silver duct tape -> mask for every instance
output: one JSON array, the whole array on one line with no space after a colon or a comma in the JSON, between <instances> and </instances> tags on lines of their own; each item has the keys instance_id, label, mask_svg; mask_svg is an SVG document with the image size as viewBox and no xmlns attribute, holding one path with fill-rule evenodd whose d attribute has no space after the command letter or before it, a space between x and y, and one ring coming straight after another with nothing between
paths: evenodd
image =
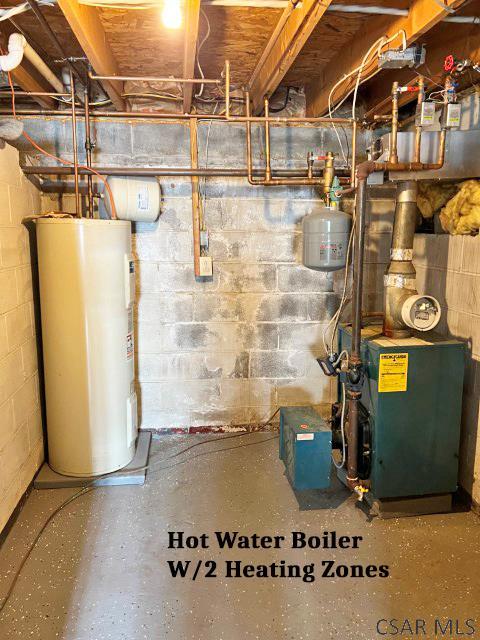
<instances>
[{"instance_id":1,"label":"silver duct tape","mask_svg":"<svg viewBox=\"0 0 480 640\"><path fill-rule=\"evenodd\" d=\"M393 287L412 290L415 291L416 289L416 282L414 278L406 277L401 275L391 274L386 274L384 277L384 287Z\"/></svg>"},{"instance_id":2,"label":"silver duct tape","mask_svg":"<svg viewBox=\"0 0 480 640\"><path fill-rule=\"evenodd\" d=\"M412 261L413 257L413 249L401 249L398 248L390 250L390 256L391 260L398 261Z\"/></svg>"}]
</instances>

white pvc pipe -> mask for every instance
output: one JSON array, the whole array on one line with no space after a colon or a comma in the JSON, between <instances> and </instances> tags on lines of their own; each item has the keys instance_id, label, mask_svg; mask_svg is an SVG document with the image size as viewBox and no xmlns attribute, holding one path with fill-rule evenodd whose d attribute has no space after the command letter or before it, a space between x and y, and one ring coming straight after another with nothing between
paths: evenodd
<instances>
[{"instance_id":1,"label":"white pvc pipe","mask_svg":"<svg viewBox=\"0 0 480 640\"><path fill-rule=\"evenodd\" d=\"M33 48L27 43L25 45L24 54L27 59L58 93L64 93L64 86Z\"/></svg>"},{"instance_id":2,"label":"white pvc pipe","mask_svg":"<svg viewBox=\"0 0 480 640\"><path fill-rule=\"evenodd\" d=\"M9 36L8 45L8 54L0 56L0 70L7 72L14 70L22 61L26 44L25 38L21 34L13 33Z\"/></svg>"}]
</instances>

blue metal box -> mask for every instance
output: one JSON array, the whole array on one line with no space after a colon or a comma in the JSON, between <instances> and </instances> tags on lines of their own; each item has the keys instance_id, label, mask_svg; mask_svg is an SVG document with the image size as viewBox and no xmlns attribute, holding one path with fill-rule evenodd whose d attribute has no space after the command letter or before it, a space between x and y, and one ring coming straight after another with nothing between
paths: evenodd
<instances>
[{"instance_id":1,"label":"blue metal box","mask_svg":"<svg viewBox=\"0 0 480 640\"><path fill-rule=\"evenodd\" d=\"M280 431L279 454L285 465L287 477L295 490L324 489L330 486L332 439L331 429L315 410L310 407L280 408Z\"/></svg>"}]
</instances>

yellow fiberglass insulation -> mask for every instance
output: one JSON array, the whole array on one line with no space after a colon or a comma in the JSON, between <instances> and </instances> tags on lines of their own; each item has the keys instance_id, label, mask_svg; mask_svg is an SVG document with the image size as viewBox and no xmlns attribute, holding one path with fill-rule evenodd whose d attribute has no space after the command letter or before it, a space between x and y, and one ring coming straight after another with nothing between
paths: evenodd
<instances>
[{"instance_id":1,"label":"yellow fiberglass insulation","mask_svg":"<svg viewBox=\"0 0 480 640\"><path fill-rule=\"evenodd\" d=\"M417 205L421 213L424 218L431 218L434 214L437 211L447 203L457 191L457 186L449 183L445 184L437 182L435 183L427 183L419 182L418 184Z\"/></svg>"},{"instance_id":2,"label":"yellow fiberglass insulation","mask_svg":"<svg viewBox=\"0 0 480 640\"><path fill-rule=\"evenodd\" d=\"M469 180L459 184L459 192L452 198L448 202L440 212L440 221L443 229L453 235L463 235L477 233L480 228L480 181L476 180Z\"/></svg>"}]
</instances>

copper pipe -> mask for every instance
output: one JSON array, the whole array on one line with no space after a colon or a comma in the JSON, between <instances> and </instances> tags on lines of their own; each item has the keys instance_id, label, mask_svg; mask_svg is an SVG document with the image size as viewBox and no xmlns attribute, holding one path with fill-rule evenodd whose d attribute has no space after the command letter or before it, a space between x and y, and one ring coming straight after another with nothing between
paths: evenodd
<instances>
[{"instance_id":1,"label":"copper pipe","mask_svg":"<svg viewBox=\"0 0 480 640\"><path fill-rule=\"evenodd\" d=\"M109 76L104 76L96 75L90 72L88 73L89 79L96 80L121 81L134 81L157 82L164 82L186 84L213 84L218 85L222 84L222 81L217 79L193 78L182 78L163 76L158 77L152 76L121 76L117 75Z\"/></svg>"},{"instance_id":2,"label":"copper pipe","mask_svg":"<svg viewBox=\"0 0 480 640\"><path fill-rule=\"evenodd\" d=\"M133 167L96 167L95 172L101 175L126 176L148 176L171 177L189 177L193 176L204 177L249 177L248 169L242 168L200 168L196 169L180 167ZM74 175L74 167L59 166L22 165L21 169L27 175ZM305 176L305 171L297 169L279 169L277 175L288 178L301 178ZM258 169L252 169L251 174L255 176L263 176L265 171ZM321 184L322 172L315 169L314 174L317 178L317 184ZM350 184L350 178L342 175L339 179L341 184ZM90 175L86 168L78 167L79 175Z\"/></svg>"},{"instance_id":3,"label":"copper pipe","mask_svg":"<svg viewBox=\"0 0 480 640\"><path fill-rule=\"evenodd\" d=\"M70 76L71 98L72 99L71 106L72 132L73 156L74 175L75 187L75 195L76 217L82 217L81 204L79 188L78 158L77 139L76 120L75 89L74 78L72 69L70 69Z\"/></svg>"},{"instance_id":4,"label":"copper pipe","mask_svg":"<svg viewBox=\"0 0 480 640\"><path fill-rule=\"evenodd\" d=\"M398 162L397 138L398 132L398 89L399 85L398 82L394 82L392 86L392 124L391 131L390 152L389 161L394 164Z\"/></svg>"},{"instance_id":5,"label":"copper pipe","mask_svg":"<svg viewBox=\"0 0 480 640\"><path fill-rule=\"evenodd\" d=\"M37 92L21 91L15 90L15 96L37 96L60 97L66 97L70 98L72 94L68 93L48 92L40 92L42 91ZM0 97L11 98L11 91L0 91Z\"/></svg>"},{"instance_id":6,"label":"copper pipe","mask_svg":"<svg viewBox=\"0 0 480 640\"><path fill-rule=\"evenodd\" d=\"M199 190L199 180L197 176L192 175L191 179L192 191L192 212L193 234L194 266L194 274L196 278L201 277L200 262L201 208L201 202ZM190 122L190 149L191 165L192 169L198 169L198 148L197 125L197 120L193 119Z\"/></svg>"},{"instance_id":7,"label":"copper pipe","mask_svg":"<svg viewBox=\"0 0 480 640\"><path fill-rule=\"evenodd\" d=\"M270 126L268 121L269 113L269 101L267 97L264 98L265 124L265 149L266 169L265 176L267 183L272 179L271 162L270 137Z\"/></svg>"},{"instance_id":8,"label":"copper pipe","mask_svg":"<svg viewBox=\"0 0 480 640\"><path fill-rule=\"evenodd\" d=\"M414 162L420 162L421 150L421 146L422 126L420 123L422 105L424 100L425 93L423 76L418 76L418 86L417 109L417 115L419 122L415 127L415 141Z\"/></svg>"},{"instance_id":9,"label":"copper pipe","mask_svg":"<svg viewBox=\"0 0 480 640\"><path fill-rule=\"evenodd\" d=\"M229 122L252 122L261 123L265 122L265 118L261 116L232 116L227 120L225 115L213 114L192 114L133 111L129 112L123 111L106 111L92 110L90 113L91 118L126 118L130 120L141 119L178 120L188 120L194 118L198 120L217 120ZM338 124L351 125L354 121L350 118L342 118L314 117L310 118L296 117L271 117L267 120L273 125L278 124ZM24 109L16 111L18 116L30 116L67 117L66 112L54 110L43 109ZM0 109L0 115L11 115L11 110L5 109ZM80 108L77 113L82 114L83 112Z\"/></svg>"},{"instance_id":10,"label":"copper pipe","mask_svg":"<svg viewBox=\"0 0 480 640\"><path fill-rule=\"evenodd\" d=\"M225 116L227 120L230 118L230 64L229 60L225 60Z\"/></svg>"},{"instance_id":11,"label":"copper pipe","mask_svg":"<svg viewBox=\"0 0 480 640\"><path fill-rule=\"evenodd\" d=\"M90 98L89 93L89 85L88 82L84 89L85 119L85 139L86 161L87 168L91 168L92 164L92 149L93 147L91 137L91 135L89 101ZM93 184L93 179L90 171L87 176L87 202L88 206L87 217L94 218Z\"/></svg>"}]
</instances>

